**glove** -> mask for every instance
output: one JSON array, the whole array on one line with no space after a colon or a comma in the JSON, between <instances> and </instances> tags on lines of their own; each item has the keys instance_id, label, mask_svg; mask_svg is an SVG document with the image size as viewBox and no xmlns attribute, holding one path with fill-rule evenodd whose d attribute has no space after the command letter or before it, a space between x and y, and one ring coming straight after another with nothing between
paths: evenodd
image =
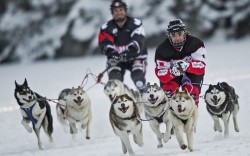
<instances>
[{"instance_id":1,"label":"glove","mask_svg":"<svg viewBox=\"0 0 250 156\"><path fill-rule=\"evenodd\" d=\"M170 71L172 75L179 76L183 74L179 71L178 67L179 68L180 67L173 66Z\"/></svg>"},{"instance_id":2,"label":"glove","mask_svg":"<svg viewBox=\"0 0 250 156\"><path fill-rule=\"evenodd\" d=\"M104 54L108 56L108 57L116 53L117 53L116 48L114 45L107 45L104 49Z\"/></svg>"},{"instance_id":3,"label":"glove","mask_svg":"<svg viewBox=\"0 0 250 156\"><path fill-rule=\"evenodd\" d=\"M180 65L183 71L186 71L188 69L189 65L189 63L185 61L181 60L180 60L176 62L175 62L174 66L180 67L178 66Z\"/></svg>"},{"instance_id":4,"label":"glove","mask_svg":"<svg viewBox=\"0 0 250 156\"><path fill-rule=\"evenodd\" d=\"M114 66L118 64L116 63L119 63L121 58L119 54L115 51L116 52L112 52L108 54L107 53L107 57L108 61L107 61L109 65Z\"/></svg>"},{"instance_id":5,"label":"glove","mask_svg":"<svg viewBox=\"0 0 250 156\"><path fill-rule=\"evenodd\" d=\"M129 52L138 53L140 52L140 48L138 43L135 41L134 41L130 43L126 46L126 48Z\"/></svg>"}]
</instances>

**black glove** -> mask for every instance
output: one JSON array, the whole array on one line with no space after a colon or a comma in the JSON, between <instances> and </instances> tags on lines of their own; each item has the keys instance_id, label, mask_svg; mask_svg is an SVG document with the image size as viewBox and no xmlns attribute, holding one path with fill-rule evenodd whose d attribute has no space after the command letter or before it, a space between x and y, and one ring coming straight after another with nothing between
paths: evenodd
<instances>
[{"instance_id":1,"label":"black glove","mask_svg":"<svg viewBox=\"0 0 250 156\"><path fill-rule=\"evenodd\" d=\"M139 45L136 41L132 41L134 42L129 43L126 47L127 50L132 53L139 53L140 51L140 49Z\"/></svg>"},{"instance_id":2,"label":"black glove","mask_svg":"<svg viewBox=\"0 0 250 156\"><path fill-rule=\"evenodd\" d=\"M138 53L134 53L134 52L127 51L126 53L121 54L121 60L128 61L133 60L140 55Z\"/></svg>"},{"instance_id":3,"label":"black glove","mask_svg":"<svg viewBox=\"0 0 250 156\"><path fill-rule=\"evenodd\" d=\"M118 63L119 63L121 58L119 54L115 51L116 52L112 52L108 54L107 55L108 64L112 66L114 66Z\"/></svg>"}]
</instances>

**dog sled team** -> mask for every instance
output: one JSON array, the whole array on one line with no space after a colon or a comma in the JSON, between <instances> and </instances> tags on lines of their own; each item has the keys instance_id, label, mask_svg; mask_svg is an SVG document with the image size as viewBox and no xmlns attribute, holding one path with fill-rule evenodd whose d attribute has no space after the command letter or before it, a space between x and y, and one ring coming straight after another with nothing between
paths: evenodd
<instances>
[{"instance_id":1,"label":"dog sled team","mask_svg":"<svg viewBox=\"0 0 250 156\"><path fill-rule=\"evenodd\" d=\"M158 141L157 148L163 147L163 143L168 142L171 136L175 135L181 149L187 149L194 151L193 136L196 129L196 125L198 118L198 108L194 99L187 90L177 89L170 99L161 87L155 83L153 84L147 83L143 92L135 91L119 80L114 79L107 82L104 87L104 93L110 100L110 108L109 117L111 126L115 134L121 139L122 149L123 153L134 154L130 141L129 134L133 135L133 141L139 146L143 146L143 126L144 122L148 122ZM15 97L20 108L23 118L21 123L30 134L33 129L37 137L39 149L43 149L40 137L40 129L43 128L48 137L50 142L53 142L52 134L53 132L53 119L50 106L46 98L31 90L26 79L23 84L18 84L15 80ZM90 96L81 87L73 88L71 89L65 89L60 92L56 106L57 120L64 126L68 127L71 135L78 134L77 123L82 129L86 129L86 139L90 139L91 123L92 117ZM237 121L237 114L239 110L238 97L233 87L224 82L214 85L210 85L206 91L204 97L207 110L214 121L214 131L222 132L223 128L226 138L229 134L229 124L230 116L233 115L233 120L235 131L239 133L239 127ZM220 118L225 123L222 129L219 120ZM162 123L165 127L164 133L160 127ZM186 134L186 141L182 134ZM170 133L173 129L174 134ZM33 124L31 128L29 123Z\"/></svg>"},{"instance_id":2,"label":"dog sled team","mask_svg":"<svg viewBox=\"0 0 250 156\"><path fill-rule=\"evenodd\" d=\"M198 118L198 110L201 88L203 84L203 78L205 74L206 60L206 50L203 41L193 36L187 31L184 23L179 19L170 21L167 30L167 36L165 40L157 46L155 53L155 74L159 80L159 85L156 83L152 84L145 79L147 63L147 49L145 43L145 34L141 20L131 17L127 15L127 4L120 0L112 0L110 8L113 19L102 25L98 38L99 45L103 54L107 56L107 67L98 77L98 83L105 72L107 72L109 81L104 85L104 93L110 101L109 120L114 133L120 138L123 154L135 155L128 135L133 135L133 142L139 146L143 146L143 123L148 122L158 141L157 148L163 148L163 143L167 143L175 135L181 149L186 150L193 151L195 146L193 141L194 134ZM53 142L52 134L53 132L53 119L51 111L51 107L46 98L31 90L26 79L23 84L18 84L15 80L15 97L19 106L23 118L21 122L25 129L30 133L34 131L37 137L38 147L43 150L40 134L41 127L43 128L48 137L50 142ZM86 130L86 139L91 139L91 123L92 119L91 104L91 99L81 85L75 88L66 88L59 93L56 109L57 120L74 136L79 131L78 127ZM226 138L229 134L229 123L230 117L232 114L235 131L239 133L239 128L237 120L237 114L239 110L238 96L233 87L225 82L222 82L215 85L210 84L204 95L204 99L207 111L214 122L214 131L224 132ZM131 77L137 89L137 90L130 89L123 81L126 70L131 71ZM224 127L221 126L220 120L224 121ZM165 127L164 133L161 128L161 124Z\"/></svg>"}]
</instances>

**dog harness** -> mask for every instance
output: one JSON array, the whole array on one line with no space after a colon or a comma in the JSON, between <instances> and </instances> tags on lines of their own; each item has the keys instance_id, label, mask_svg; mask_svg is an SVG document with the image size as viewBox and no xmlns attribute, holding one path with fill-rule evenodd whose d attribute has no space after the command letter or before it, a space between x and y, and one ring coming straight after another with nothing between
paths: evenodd
<instances>
[{"instance_id":1,"label":"dog harness","mask_svg":"<svg viewBox=\"0 0 250 156\"><path fill-rule=\"evenodd\" d=\"M32 123L34 126L37 122L37 119L35 119L32 113L33 107L34 107L36 103L34 103L31 107L27 108L24 108L20 107L24 112L25 110L26 115L27 113L28 118Z\"/></svg>"},{"instance_id":2,"label":"dog harness","mask_svg":"<svg viewBox=\"0 0 250 156\"><path fill-rule=\"evenodd\" d=\"M154 117L157 121L158 123L162 123L163 121L163 116L165 113L165 111L166 113L165 108L160 114L155 117ZM162 104L165 104L166 103L166 99L165 100L164 98L162 102L158 104L158 106Z\"/></svg>"},{"instance_id":3,"label":"dog harness","mask_svg":"<svg viewBox=\"0 0 250 156\"><path fill-rule=\"evenodd\" d=\"M155 119L155 121L156 119L158 123L162 123L163 121L163 115L165 114L166 110L167 109L163 109L162 112L161 112L156 116L150 119L145 119L147 120L139 118L138 119L138 120L143 121L150 121ZM165 104L166 103L166 99L164 99L161 101L162 102L157 105L158 106L162 104Z\"/></svg>"},{"instance_id":4,"label":"dog harness","mask_svg":"<svg viewBox=\"0 0 250 156\"><path fill-rule=\"evenodd\" d=\"M175 114L173 113L173 115L174 115L179 119L181 120L184 125L186 124L188 119L185 120L180 118ZM168 108L173 112L174 112L173 108L172 107Z\"/></svg>"}]
</instances>

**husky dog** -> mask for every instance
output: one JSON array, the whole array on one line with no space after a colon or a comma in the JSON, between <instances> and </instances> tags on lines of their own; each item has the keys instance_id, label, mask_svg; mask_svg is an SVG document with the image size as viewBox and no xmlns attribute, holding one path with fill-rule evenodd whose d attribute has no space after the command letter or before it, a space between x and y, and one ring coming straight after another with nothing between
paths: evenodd
<instances>
[{"instance_id":1,"label":"husky dog","mask_svg":"<svg viewBox=\"0 0 250 156\"><path fill-rule=\"evenodd\" d=\"M111 125L115 134L119 136L121 140L123 153L126 154L128 150L129 155L134 155L133 149L132 149L129 138L129 135L130 131L133 135L133 138L134 142L140 146L143 146L142 129L142 123L138 119L140 116L137 108L132 98L127 94L122 94L124 95L120 95L116 96L111 105L109 116Z\"/></svg>"},{"instance_id":2,"label":"husky dog","mask_svg":"<svg viewBox=\"0 0 250 156\"><path fill-rule=\"evenodd\" d=\"M32 91L29 87L26 78L24 82L21 86L15 80L15 86L16 86L14 94L18 104L20 106L20 110L23 118L21 122L22 124L29 133L32 133L32 129L29 125L30 121L32 124L33 130L34 130L38 140L38 145L39 149L43 150L42 143L40 137L40 133L41 125L49 138L49 142L53 142L52 134L53 130L53 120L49 103L47 102L45 98L38 94Z\"/></svg>"},{"instance_id":3,"label":"husky dog","mask_svg":"<svg viewBox=\"0 0 250 156\"><path fill-rule=\"evenodd\" d=\"M149 120L150 125L152 129L156 135L159 143L157 147L159 148L163 147L162 140L162 138L164 142L166 142L170 139L171 135L170 130L171 132L172 125L170 120L170 116L168 99L164 91L155 83L153 84L155 85L150 85L150 83L147 83L146 87L142 95L142 100L144 104L144 109L147 120ZM166 127L166 129L165 133L161 133L160 128L160 124L164 123Z\"/></svg>"},{"instance_id":4,"label":"husky dog","mask_svg":"<svg viewBox=\"0 0 250 156\"><path fill-rule=\"evenodd\" d=\"M57 113L57 117L60 123L64 125L68 123L70 128L70 133L73 134L77 134L78 130L76 126L77 123L80 123L82 129L86 129L86 139L90 139L90 124L92 119L91 106L91 102L89 97L82 87L78 86L78 88L66 89L62 90L59 95L58 102L56 109Z\"/></svg>"},{"instance_id":5,"label":"husky dog","mask_svg":"<svg viewBox=\"0 0 250 156\"><path fill-rule=\"evenodd\" d=\"M121 81L120 80L112 79L114 80L109 80L104 87L104 92L109 98L111 102L112 102L117 95L128 94L135 102L139 101L140 95L139 91L134 91L136 90L131 89L125 84Z\"/></svg>"},{"instance_id":6,"label":"husky dog","mask_svg":"<svg viewBox=\"0 0 250 156\"><path fill-rule=\"evenodd\" d=\"M136 90L131 89L125 84L122 81L114 79L113 80L109 80L104 87L104 92L109 98L111 102L115 99L116 96L126 94L132 98L138 108L141 115L143 114L143 104L141 102L141 96L139 91L134 91Z\"/></svg>"},{"instance_id":7,"label":"husky dog","mask_svg":"<svg viewBox=\"0 0 250 156\"><path fill-rule=\"evenodd\" d=\"M209 85L208 89L205 93L205 101L207 105L207 110L208 112L211 116L214 121L214 131L217 131L222 132L222 128L220 124L219 119L220 118L223 120L224 124L224 135L226 138L229 134L229 122L231 114L233 115L233 119L235 131L239 133L239 129L237 119L237 114L239 110L239 106L238 99L239 97L235 92L234 88L230 86L225 82L221 82L223 83L219 83L216 85Z\"/></svg>"},{"instance_id":8,"label":"husky dog","mask_svg":"<svg viewBox=\"0 0 250 156\"><path fill-rule=\"evenodd\" d=\"M193 132L195 129L198 117L198 112L197 107L194 100L187 91L188 90L183 91L179 91L179 89L177 89L175 93L172 97L170 101L170 108L171 112L170 115L170 119L175 129L176 137L179 143L180 148L183 150L187 148L187 146L184 141L183 138L183 133L186 133L187 138L188 148L191 151L193 151Z\"/></svg>"}]
</instances>

